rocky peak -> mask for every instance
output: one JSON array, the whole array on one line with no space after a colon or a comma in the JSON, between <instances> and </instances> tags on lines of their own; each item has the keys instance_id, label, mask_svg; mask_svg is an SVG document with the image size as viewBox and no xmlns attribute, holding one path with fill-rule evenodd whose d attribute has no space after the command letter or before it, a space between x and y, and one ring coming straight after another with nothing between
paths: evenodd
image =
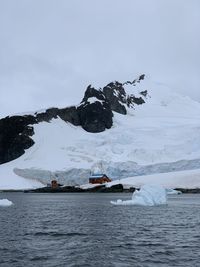
<instances>
[{"instance_id":1,"label":"rocky peak","mask_svg":"<svg viewBox=\"0 0 200 267\"><path fill-rule=\"evenodd\" d=\"M108 85L103 88L103 92L105 96L113 111L123 114L127 114L127 107L130 108L134 108L136 104L137 105L140 105L145 103L145 99L147 96L147 90L141 91L137 97L134 93L128 94L125 87L128 85L131 86L137 86L137 84L141 82L145 78L145 74L142 74L136 79L132 81L127 81L124 83L117 82L117 81L109 83Z\"/></svg>"},{"instance_id":2,"label":"rocky peak","mask_svg":"<svg viewBox=\"0 0 200 267\"><path fill-rule=\"evenodd\" d=\"M105 97L103 93L100 89L98 90L94 88L90 85L89 85L86 90L84 96L83 101L82 99L81 103L83 102L87 102L89 98L92 98L93 97L98 99L99 100L105 101Z\"/></svg>"},{"instance_id":3,"label":"rocky peak","mask_svg":"<svg viewBox=\"0 0 200 267\"><path fill-rule=\"evenodd\" d=\"M96 132L101 132L112 127L112 119L113 115L108 102L103 93L100 89L98 90L94 88L89 85L86 90L84 97L77 109L80 120L81 125L86 131L95 133Z\"/></svg>"},{"instance_id":4,"label":"rocky peak","mask_svg":"<svg viewBox=\"0 0 200 267\"><path fill-rule=\"evenodd\" d=\"M138 78L134 79L131 83L131 81L127 81L124 83L122 84L125 85L130 84L134 86L136 86L136 84L141 82L141 81L145 79L145 74L140 75Z\"/></svg>"},{"instance_id":5,"label":"rocky peak","mask_svg":"<svg viewBox=\"0 0 200 267\"><path fill-rule=\"evenodd\" d=\"M111 110L122 114L126 114L127 112L125 107L124 104L126 104L126 93L124 89L123 84L116 81L110 83L103 88L103 92L109 104L110 104Z\"/></svg>"}]
</instances>

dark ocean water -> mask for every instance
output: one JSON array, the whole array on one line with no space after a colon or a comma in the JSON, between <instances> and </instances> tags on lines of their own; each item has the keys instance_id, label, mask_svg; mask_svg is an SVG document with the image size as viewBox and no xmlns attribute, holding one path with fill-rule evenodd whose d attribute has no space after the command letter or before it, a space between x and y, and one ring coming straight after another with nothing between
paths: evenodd
<instances>
[{"instance_id":1,"label":"dark ocean water","mask_svg":"<svg viewBox=\"0 0 200 267\"><path fill-rule=\"evenodd\" d=\"M113 266L121 267L130 266L154 267L159 266L168 267L175 266L188 267L200 266L200 195L182 195L170 197L167 206L157 207L112 206L109 200L128 199L132 196L128 194L36 194L11 193L0 193L0 199L7 198L13 201L14 205L6 208L0 207L0 267L43 266L47 267L78 266L106 267Z\"/></svg>"}]
</instances>

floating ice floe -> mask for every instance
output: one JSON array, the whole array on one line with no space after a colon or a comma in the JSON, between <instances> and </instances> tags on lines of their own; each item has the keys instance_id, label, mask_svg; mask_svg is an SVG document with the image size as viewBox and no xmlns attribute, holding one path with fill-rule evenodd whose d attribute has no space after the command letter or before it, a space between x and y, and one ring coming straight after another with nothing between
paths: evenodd
<instances>
[{"instance_id":1,"label":"floating ice floe","mask_svg":"<svg viewBox=\"0 0 200 267\"><path fill-rule=\"evenodd\" d=\"M166 189L167 196L168 195L173 195L182 194L182 192L178 190L172 189Z\"/></svg>"},{"instance_id":2,"label":"floating ice floe","mask_svg":"<svg viewBox=\"0 0 200 267\"><path fill-rule=\"evenodd\" d=\"M13 202L8 200L9 199L0 199L0 207L5 207L10 206L14 203Z\"/></svg>"},{"instance_id":3,"label":"floating ice floe","mask_svg":"<svg viewBox=\"0 0 200 267\"><path fill-rule=\"evenodd\" d=\"M163 205L167 203L166 191L163 187L155 185L156 186L150 185L143 185L140 190L137 190L133 193L132 198L133 199L129 200L123 201L119 199L116 201L111 201L111 204L118 205L131 205L150 206Z\"/></svg>"}]
</instances>

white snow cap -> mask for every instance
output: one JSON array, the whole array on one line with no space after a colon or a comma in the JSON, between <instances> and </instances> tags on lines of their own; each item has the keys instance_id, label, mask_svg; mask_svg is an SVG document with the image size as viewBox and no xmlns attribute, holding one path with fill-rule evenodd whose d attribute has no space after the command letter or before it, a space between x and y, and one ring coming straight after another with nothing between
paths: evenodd
<instances>
[{"instance_id":1,"label":"white snow cap","mask_svg":"<svg viewBox=\"0 0 200 267\"><path fill-rule=\"evenodd\" d=\"M133 205L146 206L150 206L163 205L167 203L166 192L166 191L163 187L156 185L143 185L140 190L136 190L133 194L132 196L132 200L123 201L119 199L120 200L115 201L111 201L111 204L118 205Z\"/></svg>"},{"instance_id":2,"label":"white snow cap","mask_svg":"<svg viewBox=\"0 0 200 267\"><path fill-rule=\"evenodd\" d=\"M9 199L0 199L0 206L5 207L10 206L14 203L13 202L8 200Z\"/></svg>"}]
</instances>

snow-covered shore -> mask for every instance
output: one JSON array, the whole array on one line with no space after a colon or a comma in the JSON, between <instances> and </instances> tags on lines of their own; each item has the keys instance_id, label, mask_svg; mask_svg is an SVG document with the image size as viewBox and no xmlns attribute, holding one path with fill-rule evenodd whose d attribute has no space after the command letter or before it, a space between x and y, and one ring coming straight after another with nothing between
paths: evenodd
<instances>
[{"instance_id":1,"label":"snow-covered shore","mask_svg":"<svg viewBox=\"0 0 200 267\"><path fill-rule=\"evenodd\" d=\"M148 175L139 176L131 177L123 179L116 180L106 184L107 187L110 187L116 184L121 184L125 187L123 188L128 188L132 187L139 188L144 185L151 185L153 184L162 186L165 188L182 188L191 189L200 188L200 169L196 169L196 170L183 171L175 172L163 173Z\"/></svg>"}]
</instances>

